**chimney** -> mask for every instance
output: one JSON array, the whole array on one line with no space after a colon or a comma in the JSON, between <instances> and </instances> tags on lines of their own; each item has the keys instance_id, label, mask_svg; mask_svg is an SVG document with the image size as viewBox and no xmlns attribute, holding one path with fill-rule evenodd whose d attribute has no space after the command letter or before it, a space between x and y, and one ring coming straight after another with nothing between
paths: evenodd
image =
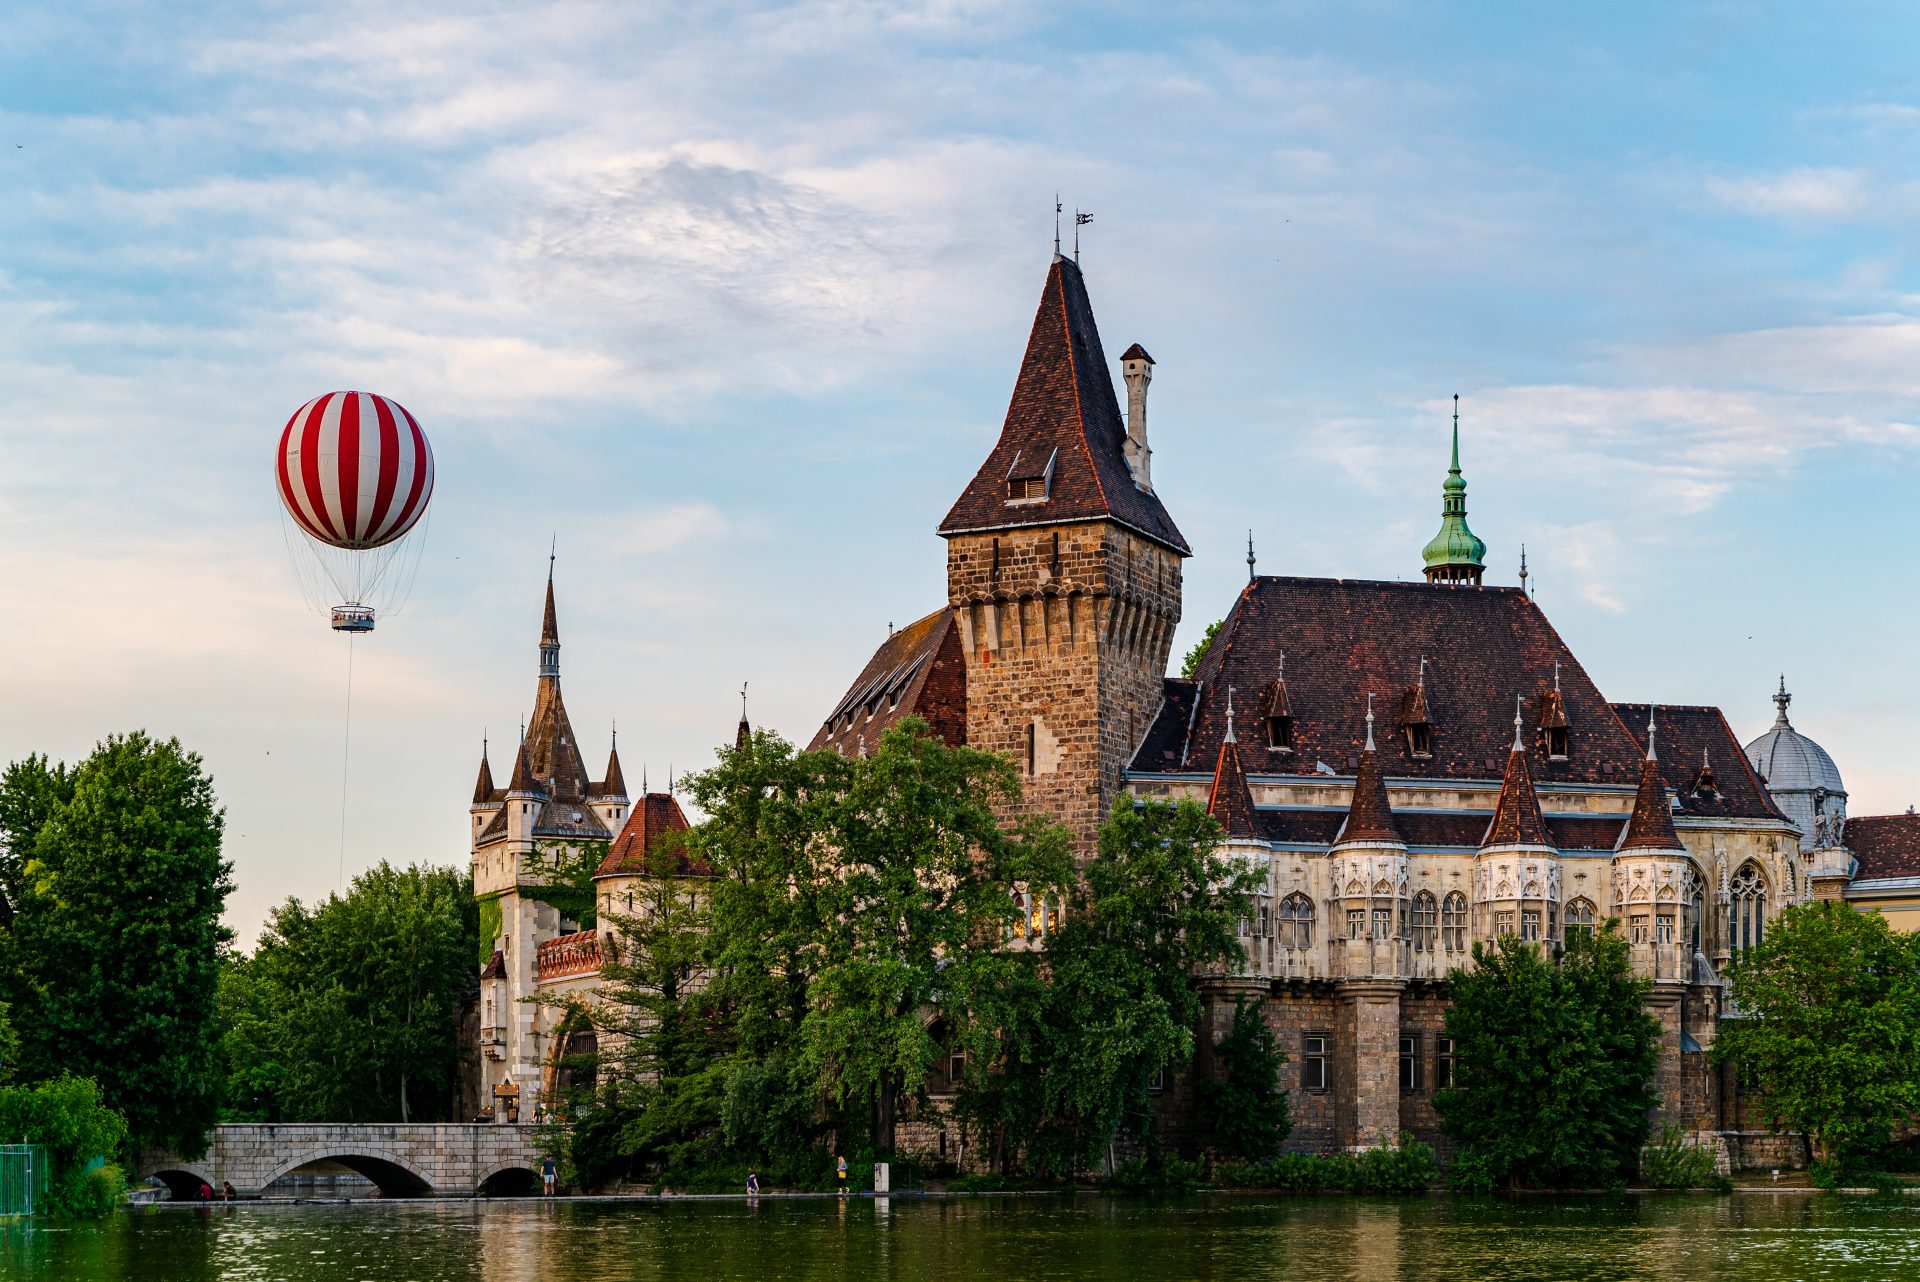
<instances>
[{"instance_id":1,"label":"chimney","mask_svg":"<svg viewBox=\"0 0 1920 1282\"><path fill-rule=\"evenodd\" d=\"M1152 375L1153 360L1140 344L1134 343L1122 356L1122 370L1128 393L1125 456L1136 487L1149 494L1153 492L1150 475L1151 451L1147 442L1146 419L1146 394Z\"/></svg>"}]
</instances>

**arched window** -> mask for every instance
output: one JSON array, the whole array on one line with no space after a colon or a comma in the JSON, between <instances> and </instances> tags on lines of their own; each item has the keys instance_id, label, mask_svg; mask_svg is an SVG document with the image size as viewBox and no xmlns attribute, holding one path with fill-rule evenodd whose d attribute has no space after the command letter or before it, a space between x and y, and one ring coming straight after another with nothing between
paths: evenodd
<instances>
[{"instance_id":1,"label":"arched window","mask_svg":"<svg viewBox=\"0 0 1920 1282\"><path fill-rule=\"evenodd\" d=\"M1279 904L1277 915L1277 933L1282 947L1293 949L1309 949L1312 945L1314 911L1311 901L1301 894L1296 893L1288 896Z\"/></svg>"},{"instance_id":2,"label":"arched window","mask_svg":"<svg viewBox=\"0 0 1920 1282\"><path fill-rule=\"evenodd\" d=\"M1732 949L1738 953L1761 943L1764 927L1767 892L1765 880L1756 864L1746 863L1735 875L1730 883Z\"/></svg>"},{"instance_id":3,"label":"arched window","mask_svg":"<svg viewBox=\"0 0 1920 1282\"><path fill-rule=\"evenodd\" d=\"M1594 930L1594 905L1586 898L1576 898L1565 906L1565 935L1568 942L1576 937L1591 938Z\"/></svg>"},{"instance_id":4,"label":"arched window","mask_svg":"<svg viewBox=\"0 0 1920 1282\"><path fill-rule=\"evenodd\" d=\"M1010 893L1013 911L1012 934L1013 938L1024 938L1028 932L1028 920L1030 908L1029 897L1023 890L1016 888Z\"/></svg>"},{"instance_id":5,"label":"arched window","mask_svg":"<svg viewBox=\"0 0 1920 1282\"><path fill-rule=\"evenodd\" d=\"M1419 952L1431 952L1437 949L1438 942L1437 933L1438 909L1434 897L1429 892L1421 891L1414 898L1412 908L1412 939L1414 949Z\"/></svg>"},{"instance_id":6,"label":"arched window","mask_svg":"<svg viewBox=\"0 0 1920 1282\"><path fill-rule=\"evenodd\" d=\"M1441 925L1442 944L1446 952L1465 952L1467 948L1466 935L1467 913L1467 901L1463 894L1456 891L1448 894L1442 904Z\"/></svg>"}]
</instances>

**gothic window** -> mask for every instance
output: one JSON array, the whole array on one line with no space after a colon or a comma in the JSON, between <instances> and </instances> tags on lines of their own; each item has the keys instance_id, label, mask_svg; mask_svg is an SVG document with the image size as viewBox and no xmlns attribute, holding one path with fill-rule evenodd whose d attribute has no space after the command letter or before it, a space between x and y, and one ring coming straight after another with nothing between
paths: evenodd
<instances>
[{"instance_id":1,"label":"gothic window","mask_svg":"<svg viewBox=\"0 0 1920 1282\"><path fill-rule=\"evenodd\" d=\"M1703 952L1703 897L1701 880L1696 872L1690 868L1686 877L1682 904L1683 912L1683 938L1692 952Z\"/></svg>"},{"instance_id":2,"label":"gothic window","mask_svg":"<svg viewBox=\"0 0 1920 1282\"><path fill-rule=\"evenodd\" d=\"M1308 1035L1302 1037L1302 1048L1300 1078L1300 1089L1319 1093L1328 1089L1327 1053L1328 1039L1325 1035Z\"/></svg>"},{"instance_id":3,"label":"gothic window","mask_svg":"<svg viewBox=\"0 0 1920 1282\"><path fill-rule=\"evenodd\" d=\"M1521 926L1521 939L1530 942L1537 941L1540 936L1540 912L1536 909L1525 909L1520 912Z\"/></svg>"},{"instance_id":4,"label":"gothic window","mask_svg":"<svg viewBox=\"0 0 1920 1282\"><path fill-rule=\"evenodd\" d=\"M1674 919L1671 913L1663 912L1655 917L1655 942L1661 945L1669 945L1673 942L1675 933L1674 926Z\"/></svg>"},{"instance_id":5,"label":"gothic window","mask_svg":"<svg viewBox=\"0 0 1920 1282\"><path fill-rule=\"evenodd\" d=\"M1637 913L1630 916L1629 921L1629 938L1631 943L1635 945L1643 945L1649 942L1650 925L1648 913Z\"/></svg>"},{"instance_id":6,"label":"gothic window","mask_svg":"<svg viewBox=\"0 0 1920 1282\"><path fill-rule=\"evenodd\" d=\"M1013 938L1024 938L1027 933L1029 908L1029 898L1023 890L1016 889L1011 892L1011 899L1013 910L1012 934Z\"/></svg>"},{"instance_id":7,"label":"gothic window","mask_svg":"<svg viewBox=\"0 0 1920 1282\"><path fill-rule=\"evenodd\" d=\"M1422 1087L1421 1038L1417 1035L1400 1037L1400 1087L1403 1092L1410 1093L1419 1091Z\"/></svg>"},{"instance_id":8,"label":"gothic window","mask_svg":"<svg viewBox=\"0 0 1920 1282\"><path fill-rule=\"evenodd\" d=\"M1514 933L1514 913L1510 910L1503 910L1494 912L1494 937L1497 939Z\"/></svg>"},{"instance_id":9,"label":"gothic window","mask_svg":"<svg viewBox=\"0 0 1920 1282\"><path fill-rule=\"evenodd\" d=\"M1467 903L1464 895L1457 891L1447 894L1442 907L1441 931L1444 949L1449 952L1466 952Z\"/></svg>"},{"instance_id":10,"label":"gothic window","mask_svg":"<svg viewBox=\"0 0 1920 1282\"><path fill-rule=\"evenodd\" d=\"M1351 940L1364 939L1366 932L1366 910L1356 908L1347 910L1347 937Z\"/></svg>"},{"instance_id":11,"label":"gothic window","mask_svg":"<svg viewBox=\"0 0 1920 1282\"><path fill-rule=\"evenodd\" d=\"M1312 945L1314 911L1311 901L1302 895L1295 893L1285 898L1278 907L1278 933L1282 946L1291 949L1309 949Z\"/></svg>"},{"instance_id":12,"label":"gothic window","mask_svg":"<svg viewBox=\"0 0 1920 1282\"><path fill-rule=\"evenodd\" d=\"M1761 941L1764 928L1767 892L1765 880L1754 863L1746 863L1735 875L1730 884L1732 949L1737 952L1757 946Z\"/></svg>"},{"instance_id":13,"label":"gothic window","mask_svg":"<svg viewBox=\"0 0 1920 1282\"><path fill-rule=\"evenodd\" d=\"M1437 949L1437 925L1438 911L1436 901L1430 893L1422 891L1413 899L1412 918L1412 935L1414 950L1422 952L1431 952Z\"/></svg>"},{"instance_id":14,"label":"gothic window","mask_svg":"<svg viewBox=\"0 0 1920 1282\"><path fill-rule=\"evenodd\" d=\"M1388 908L1373 908L1371 915L1372 921L1371 938L1378 940L1384 940L1392 938L1392 910Z\"/></svg>"},{"instance_id":15,"label":"gothic window","mask_svg":"<svg viewBox=\"0 0 1920 1282\"><path fill-rule=\"evenodd\" d=\"M1566 905L1566 938L1570 941L1576 937L1592 938L1594 929L1594 908L1591 902L1583 898L1577 898Z\"/></svg>"},{"instance_id":16,"label":"gothic window","mask_svg":"<svg viewBox=\"0 0 1920 1282\"><path fill-rule=\"evenodd\" d=\"M1261 937L1268 937L1271 933L1271 918L1270 897L1264 893L1260 893L1256 898L1256 934Z\"/></svg>"},{"instance_id":17,"label":"gothic window","mask_svg":"<svg viewBox=\"0 0 1920 1282\"><path fill-rule=\"evenodd\" d=\"M1452 1038L1438 1037L1435 1043L1435 1065L1434 1082L1436 1089L1449 1087L1453 1080L1455 1059Z\"/></svg>"}]
</instances>

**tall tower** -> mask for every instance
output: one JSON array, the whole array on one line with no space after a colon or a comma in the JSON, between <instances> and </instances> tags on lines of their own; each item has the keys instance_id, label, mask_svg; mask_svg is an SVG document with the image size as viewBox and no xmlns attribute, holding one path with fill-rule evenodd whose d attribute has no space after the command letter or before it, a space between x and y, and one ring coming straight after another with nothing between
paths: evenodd
<instances>
[{"instance_id":1,"label":"tall tower","mask_svg":"<svg viewBox=\"0 0 1920 1282\"><path fill-rule=\"evenodd\" d=\"M1014 812L1047 814L1068 824L1085 854L1118 789L1120 774L1159 706L1173 634L1181 614L1181 562L1191 551L1149 483L1145 415L1147 357L1137 346L1129 352L1131 431L1122 418L1080 269L1058 254L1052 262L999 441L938 529L948 543L949 600L966 653L967 743L1011 757L1022 773L1023 795Z\"/></svg>"},{"instance_id":2,"label":"tall tower","mask_svg":"<svg viewBox=\"0 0 1920 1282\"><path fill-rule=\"evenodd\" d=\"M1456 393L1454 400L1451 465L1443 489L1443 512L1441 529L1423 550L1424 572L1429 583L1480 585L1483 576L1486 545L1469 529L1466 518L1466 486L1460 466L1459 445L1459 398Z\"/></svg>"}]
</instances>

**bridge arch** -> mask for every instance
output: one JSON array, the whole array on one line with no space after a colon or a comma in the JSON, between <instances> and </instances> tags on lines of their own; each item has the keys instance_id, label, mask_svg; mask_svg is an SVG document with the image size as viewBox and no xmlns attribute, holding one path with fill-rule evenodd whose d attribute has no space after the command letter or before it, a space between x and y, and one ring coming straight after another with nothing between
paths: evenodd
<instances>
[{"instance_id":1,"label":"bridge arch","mask_svg":"<svg viewBox=\"0 0 1920 1282\"><path fill-rule=\"evenodd\" d=\"M147 1172L143 1179L160 1179L168 1189L170 1200L177 1202L198 1201L200 1188L204 1185L214 1190L217 1198L220 1185L203 1173L182 1165Z\"/></svg>"},{"instance_id":2,"label":"bridge arch","mask_svg":"<svg viewBox=\"0 0 1920 1282\"><path fill-rule=\"evenodd\" d=\"M346 1167L374 1183L383 1197L395 1198L433 1196L436 1191L430 1179L413 1165L392 1152L372 1145L346 1145L326 1144L300 1151L279 1161L261 1183L261 1192L266 1191L276 1181L302 1167L319 1162L333 1162Z\"/></svg>"},{"instance_id":3,"label":"bridge arch","mask_svg":"<svg viewBox=\"0 0 1920 1282\"><path fill-rule=\"evenodd\" d=\"M510 1163L499 1167L487 1174L477 1183L476 1192L481 1197L516 1197L533 1196L541 1191L541 1179L537 1172L529 1166Z\"/></svg>"}]
</instances>

